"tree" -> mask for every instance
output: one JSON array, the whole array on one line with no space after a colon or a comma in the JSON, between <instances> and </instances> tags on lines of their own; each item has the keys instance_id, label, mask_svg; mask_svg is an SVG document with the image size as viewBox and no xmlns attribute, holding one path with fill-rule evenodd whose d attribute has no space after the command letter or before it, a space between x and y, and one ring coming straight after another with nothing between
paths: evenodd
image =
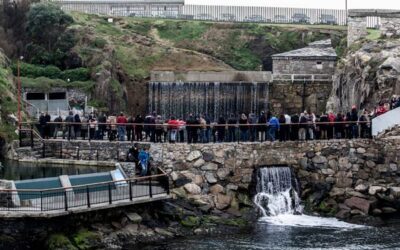
<instances>
[{"instance_id":1,"label":"tree","mask_svg":"<svg viewBox=\"0 0 400 250\"><path fill-rule=\"evenodd\" d=\"M27 22L27 32L33 43L43 45L49 53L51 51L54 49L54 46L58 40L60 35L64 33L68 26L73 23L72 17L61 10L59 6L51 3L39 3L33 5L28 13Z\"/></svg>"}]
</instances>

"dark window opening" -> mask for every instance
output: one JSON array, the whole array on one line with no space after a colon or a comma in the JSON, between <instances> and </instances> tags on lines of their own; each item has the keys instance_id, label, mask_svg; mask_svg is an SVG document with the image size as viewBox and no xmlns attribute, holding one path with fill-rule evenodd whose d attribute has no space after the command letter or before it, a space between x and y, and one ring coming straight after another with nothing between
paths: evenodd
<instances>
[{"instance_id":1,"label":"dark window opening","mask_svg":"<svg viewBox=\"0 0 400 250\"><path fill-rule=\"evenodd\" d=\"M45 100L45 94L43 93L27 93L26 95L26 99L29 100Z\"/></svg>"},{"instance_id":2,"label":"dark window opening","mask_svg":"<svg viewBox=\"0 0 400 250\"><path fill-rule=\"evenodd\" d=\"M165 12L167 9L167 7L165 5L164 8Z\"/></svg>"},{"instance_id":3,"label":"dark window opening","mask_svg":"<svg viewBox=\"0 0 400 250\"><path fill-rule=\"evenodd\" d=\"M49 93L49 100L57 100L66 99L66 93L64 92L56 92L54 93Z\"/></svg>"},{"instance_id":4,"label":"dark window opening","mask_svg":"<svg viewBox=\"0 0 400 250\"><path fill-rule=\"evenodd\" d=\"M316 64L318 65L322 65L322 62L321 61L317 61Z\"/></svg>"}]
</instances>

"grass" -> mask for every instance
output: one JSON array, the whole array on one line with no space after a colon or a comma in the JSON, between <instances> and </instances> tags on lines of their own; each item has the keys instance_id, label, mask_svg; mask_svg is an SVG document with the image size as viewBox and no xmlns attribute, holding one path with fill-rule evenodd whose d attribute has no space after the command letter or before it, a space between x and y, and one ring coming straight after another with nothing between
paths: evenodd
<instances>
[{"instance_id":1,"label":"grass","mask_svg":"<svg viewBox=\"0 0 400 250\"><path fill-rule=\"evenodd\" d=\"M377 40L381 37L381 33L380 30L376 29L368 29L367 32L368 30L368 35L366 37L367 40Z\"/></svg>"},{"instance_id":2,"label":"grass","mask_svg":"<svg viewBox=\"0 0 400 250\"><path fill-rule=\"evenodd\" d=\"M50 90L50 89L55 87L72 88L76 88L84 90L85 92L89 92L94 86L96 84L92 81L83 81L67 82L63 80L59 79L52 79L44 77L34 78L21 77L21 83L22 87L27 88L33 88L44 91Z\"/></svg>"},{"instance_id":3,"label":"grass","mask_svg":"<svg viewBox=\"0 0 400 250\"><path fill-rule=\"evenodd\" d=\"M176 22L178 21L164 21L163 23L155 25L158 30L159 34L162 39L167 39L172 41L177 42L184 40L194 40L200 38L206 31L211 25L209 23L193 21L189 22L189 21Z\"/></svg>"}]
</instances>

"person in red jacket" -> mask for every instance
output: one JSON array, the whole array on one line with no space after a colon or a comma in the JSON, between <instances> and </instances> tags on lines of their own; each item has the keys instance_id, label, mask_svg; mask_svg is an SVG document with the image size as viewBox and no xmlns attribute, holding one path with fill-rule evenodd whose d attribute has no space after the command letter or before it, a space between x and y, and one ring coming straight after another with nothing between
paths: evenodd
<instances>
[{"instance_id":1,"label":"person in red jacket","mask_svg":"<svg viewBox=\"0 0 400 250\"><path fill-rule=\"evenodd\" d=\"M125 140L126 128L127 119L122 112L121 112L119 116L117 117L116 122L117 122L118 134L119 141L123 141Z\"/></svg>"},{"instance_id":2,"label":"person in red jacket","mask_svg":"<svg viewBox=\"0 0 400 250\"><path fill-rule=\"evenodd\" d=\"M328 115L328 119L330 124L329 123L328 134L328 139L333 139L334 137L334 125L336 118L335 114L331 111L330 111Z\"/></svg>"},{"instance_id":3,"label":"person in red jacket","mask_svg":"<svg viewBox=\"0 0 400 250\"><path fill-rule=\"evenodd\" d=\"M377 108L375 112L377 117L378 116L381 115L387 112L388 110L385 106L383 102L380 102L378 107Z\"/></svg>"},{"instance_id":4,"label":"person in red jacket","mask_svg":"<svg viewBox=\"0 0 400 250\"><path fill-rule=\"evenodd\" d=\"M180 123L173 115L170 120L168 122L168 127L170 131L170 143L175 143L176 141L177 134L180 124Z\"/></svg>"}]
</instances>

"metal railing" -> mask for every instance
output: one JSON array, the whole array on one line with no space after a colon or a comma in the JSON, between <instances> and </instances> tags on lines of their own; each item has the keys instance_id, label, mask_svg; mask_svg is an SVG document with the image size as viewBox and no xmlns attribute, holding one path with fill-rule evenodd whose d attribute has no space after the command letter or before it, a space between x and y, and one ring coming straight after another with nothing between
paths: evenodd
<instances>
[{"instance_id":1,"label":"metal railing","mask_svg":"<svg viewBox=\"0 0 400 250\"><path fill-rule=\"evenodd\" d=\"M163 195L168 196L170 191L168 175L162 169L158 168L159 174L151 176L142 177L106 182L97 183L85 185L78 185L65 188L41 189L14 189L16 190L4 189L0 190L0 211L25 211L41 213L51 211L69 211L75 209L87 209L93 207L106 207L112 204L120 202L137 202L149 200Z\"/></svg>"},{"instance_id":2,"label":"metal railing","mask_svg":"<svg viewBox=\"0 0 400 250\"><path fill-rule=\"evenodd\" d=\"M273 74L272 77L272 81L282 81L301 82L307 81L314 82L332 82L333 80L333 76L328 74Z\"/></svg>"},{"instance_id":3,"label":"metal railing","mask_svg":"<svg viewBox=\"0 0 400 250\"><path fill-rule=\"evenodd\" d=\"M269 124L219 124L213 123L205 125L197 125L180 124L182 125L160 124L128 123L123 124L107 123L98 123L95 125L87 123L65 123L49 122L48 126L56 126L63 127L63 131L69 131L62 138L66 140L76 140L99 141L103 140L118 141L145 142L145 141L158 143L173 142L201 143L234 142L261 142L269 140L301 140L299 133L306 129L306 140L354 138L371 138L371 121L344 121L342 122L316 122L280 124L280 130ZM80 126L75 134L70 132L74 130L74 126ZM80 131L86 134L84 137L80 136ZM271 127L274 132L271 134ZM88 148L88 150L93 150L93 148ZM326 132L328 136L324 136Z\"/></svg>"}]
</instances>

